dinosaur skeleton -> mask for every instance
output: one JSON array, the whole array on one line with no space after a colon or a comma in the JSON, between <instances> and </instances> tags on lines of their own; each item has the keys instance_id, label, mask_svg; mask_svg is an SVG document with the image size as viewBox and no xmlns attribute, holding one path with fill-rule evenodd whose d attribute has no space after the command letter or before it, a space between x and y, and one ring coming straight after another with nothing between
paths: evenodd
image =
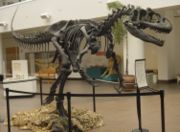
<instances>
[{"instance_id":1,"label":"dinosaur skeleton","mask_svg":"<svg viewBox=\"0 0 180 132\"><path fill-rule=\"evenodd\" d=\"M62 95L64 90L64 86L72 70L75 72L79 72L81 76L94 86L93 80L87 76L85 70L80 66L83 55L90 51L91 51L91 54L95 54L99 50L101 46L100 42L98 41L98 37L104 36L108 41L106 49L106 58L112 57L116 65L116 55L113 49L114 45L113 41L112 28L115 23L120 19L124 19L124 24L127 30L134 36L144 41L152 43L159 46L163 45L164 41L150 35L143 30L147 29L151 29L159 33L168 33L172 30L172 26L168 19L155 12L150 9L141 9L140 7L136 8L133 6L125 6L115 11L105 19L100 22L92 21L94 20L78 20L60 21L50 26L46 31L38 33L32 34L27 34L23 35L19 33L14 31L13 27L13 23L17 10L16 10L12 19L11 26L12 34L15 39L20 42L22 46L32 47L36 47L38 48L44 46L46 47L49 44L53 44L56 49L56 52L54 57L53 62L58 59L61 60L61 68L58 76L56 80L52 85L50 91L50 95L46 98L45 103L50 103L54 98L53 94L56 92L56 89L59 85L59 96L55 99L57 99L57 109L62 117L67 115L64 109L63 103L63 99ZM122 83L122 78L118 64L115 68L119 76L120 86ZM86 43L84 47L81 51L80 46L81 42L85 37Z\"/></svg>"}]
</instances>

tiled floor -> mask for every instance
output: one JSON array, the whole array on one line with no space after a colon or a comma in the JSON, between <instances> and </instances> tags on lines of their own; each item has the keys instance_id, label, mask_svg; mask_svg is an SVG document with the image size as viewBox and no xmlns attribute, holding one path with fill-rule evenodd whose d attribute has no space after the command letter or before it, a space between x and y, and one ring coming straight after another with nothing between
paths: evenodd
<instances>
[{"instance_id":1,"label":"tiled floor","mask_svg":"<svg viewBox=\"0 0 180 132\"><path fill-rule=\"evenodd\" d=\"M100 97L96 98L97 102L97 112L103 114L104 118L105 125L103 127L92 130L91 132L131 132L133 128L137 128L138 124L137 125L136 98L134 97L112 97L104 98ZM165 92L165 106L166 128L166 132L180 132L180 124L179 126L180 120L180 85L174 83L169 84L161 84L155 85L156 89L163 89ZM160 96L147 96L142 98L142 121L143 127L148 129L152 132L161 132L160 109ZM14 99L10 100L11 114L21 111L29 110L40 106L40 102L39 95L31 98L22 98ZM78 80L71 80L67 82L65 88L65 92L70 91L73 93L92 93L92 88L86 82ZM72 98L72 105L79 108L87 108L93 111L92 98ZM106 84L100 84L96 89L96 93L116 93L112 85ZM0 112L1 118L6 118L6 104L5 99L3 95L3 91L0 89ZM7 127L1 124L0 127L0 132L7 132ZM44 86L44 92L48 92L50 87L46 84ZM13 127L11 132L24 132ZM26 130L25 132L30 132Z\"/></svg>"}]
</instances>

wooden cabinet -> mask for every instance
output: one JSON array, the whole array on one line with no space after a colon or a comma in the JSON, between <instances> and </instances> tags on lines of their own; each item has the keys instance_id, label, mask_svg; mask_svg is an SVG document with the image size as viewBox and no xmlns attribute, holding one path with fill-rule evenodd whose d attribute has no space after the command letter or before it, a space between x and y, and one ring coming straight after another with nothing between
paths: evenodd
<instances>
[{"instance_id":1,"label":"wooden cabinet","mask_svg":"<svg viewBox=\"0 0 180 132\"><path fill-rule=\"evenodd\" d=\"M7 75L12 75L12 68L11 64L12 60L18 60L19 58L19 48L17 47L9 47L11 48L7 48L5 49L6 61L6 71Z\"/></svg>"}]
</instances>

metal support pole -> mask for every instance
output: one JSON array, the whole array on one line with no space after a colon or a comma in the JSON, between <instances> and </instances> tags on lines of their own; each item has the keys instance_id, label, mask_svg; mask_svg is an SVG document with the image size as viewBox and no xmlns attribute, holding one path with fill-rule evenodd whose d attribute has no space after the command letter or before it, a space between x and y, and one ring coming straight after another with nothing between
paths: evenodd
<instances>
[{"instance_id":1,"label":"metal support pole","mask_svg":"<svg viewBox=\"0 0 180 132\"><path fill-rule=\"evenodd\" d=\"M96 103L95 90L95 86L93 85L92 89L93 87L93 111L96 112Z\"/></svg>"},{"instance_id":2,"label":"metal support pole","mask_svg":"<svg viewBox=\"0 0 180 132\"><path fill-rule=\"evenodd\" d=\"M8 128L8 132L11 132L11 128L10 119L10 111L9 98L9 90L10 89L6 88L6 96L7 110L7 116Z\"/></svg>"},{"instance_id":3,"label":"metal support pole","mask_svg":"<svg viewBox=\"0 0 180 132\"><path fill-rule=\"evenodd\" d=\"M149 130L145 129L142 128L142 123L141 110L141 97L139 88L137 86L137 94L136 98L137 108L138 122L139 128L133 130L132 132L149 132Z\"/></svg>"},{"instance_id":4,"label":"metal support pole","mask_svg":"<svg viewBox=\"0 0 180 132\"><path fill-rule=\"evenodd\" d=\"M40 86L40 99L41 103L40 101L41 105L43 104L43 100L42 89L42 78L40 76L39 80Z\"/></svg>"},{"instance_id":5,"label":"metal support pole","mask_svg":"<svg viewBox=\"0 0 180 132\"><path fill-rule=\"evenodd\" d=\"M162 132L165 132L165 115L164 102L164 92L162 89L160 92L161 108L161 122L162 128Z\"/></svg>"},{"instance_id":6,"label":"metal support pole","mask_svg":"<svg viewBox=\"0 0 180 132\"><path fill-rule=\"evenodd\" d=\"M68 122L69 128L69 132L72 132L72 128L71 115L71 93L69 92L67 92L67 96L68 110Z\"/></svg>"},{"instance_id":7,"label":"metal support pole","mask_svg":"<svg viewBox=\"0 0 180 132\"><path fill-rule=\"evenodd\" d=\"M137 101L136 99L137 103L137 110L138 118L139 126L139 130L143 131L142 130L142 124L141 111L141 100L140 91L138 87L137 90Z\"/></svg>"}]
</instances>

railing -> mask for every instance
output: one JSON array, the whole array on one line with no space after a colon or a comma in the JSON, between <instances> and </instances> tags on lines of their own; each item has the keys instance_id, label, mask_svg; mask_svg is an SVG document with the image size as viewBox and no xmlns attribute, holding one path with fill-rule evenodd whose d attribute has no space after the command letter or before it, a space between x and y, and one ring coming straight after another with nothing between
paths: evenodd
<instances>
[{"instance_id":1,"label":"railing","mask_svg":"<svg viewBox=\"0 0 180 132\"><path fill-rule=\"evenodd\" d=\"M26 1L24 0L0 0L0 7L9 5L19 2Z\"/></svg>"},{"instance_id":2,"label":"railing","mask_svg":"<svg viewBox=\"0 0 180 132\"><path fill-rule=\"evenodd\" d=\"M85 94L87 93L79 94L75 94L68 92L64 94L62 94L63 97L67 97L67 103L68 109L67 107L68 119L68 132L72 132L71 109L72 106L71 99L75 97L93 97L93 108L95 113L96 111L96 97L123 97L134 96L136 97L136 101L138 117L138 128L133 130L133 132L148 132L148 130L142 128L141 111L141 96L151 96L158 95L160 96L161 120L161 132L165 132L165 114L164 107L165 109L164 102L164 91L162 90L154 92L152 91L142 92L141 93L137 87L137 93L121 93L116 94L112 93L104 94L96 94L95 90L95 86L93 86L93 90L92 94ZM40 95L40 100L42 104L42 96L45 95L50 95L46 93L43 93L42 89L42 81L45 80L50 80L47 78L40 78L40 93L36 93L20 91L11 90L7 88L6 89L6 94L7 112L7 122L8 132L11 132L11 128L10 113L10 99L12 99L9 95L10 92L21 93L27 94ZM58 96L58 94L54 94L54 96ZM49 79L52 80L54 79Z\"/></svg>"}]
</instances>

